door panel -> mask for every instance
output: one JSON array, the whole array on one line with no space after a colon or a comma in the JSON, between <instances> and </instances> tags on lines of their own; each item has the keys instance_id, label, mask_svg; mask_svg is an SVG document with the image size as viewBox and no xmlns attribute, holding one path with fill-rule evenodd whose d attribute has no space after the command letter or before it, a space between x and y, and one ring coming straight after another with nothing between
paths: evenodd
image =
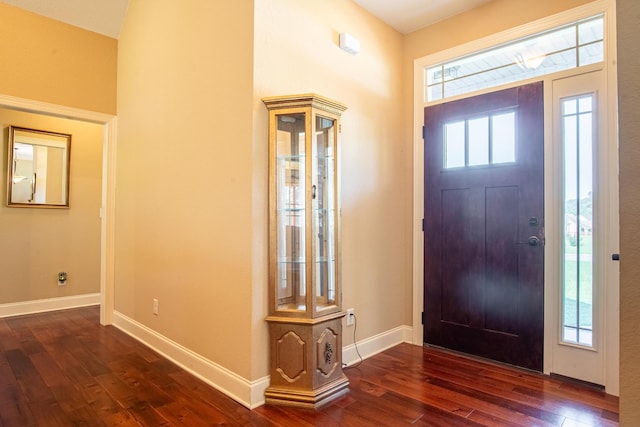
<instances>
[{"instance_id":1,"label":"door panel","mask_svg":"<svg viewBox=\"0 0 640 427\"><path fill-rule=\"evenodd\" d=\"M514 209L505 209L505 206L517 206L519 197L517 185L506 187L495 187L486 189L486 241L491 242L492 248L486 254L486 264L494 267L486 270L486 290L485 301L492 305L485 307L485 327L492 330L513 334L517 334L517 307L510 302L517 300L519 290L516 281L505 272L518 271L518 252L514 250L513 245L517 242L518 228L518 212Z\"/></svg>"},{"instance_id":2,"label":"door panel","mask_svg":"<svg viewBox=\"0 0 640 427\"><path fill-rule=\"evenodd\" d=\"M542 82L425 108L425 293L424 342L536 370L542 370L543 330L543 170L543 99Z\"/></svg>"},{"instance_id":3,"label":"door panel","mask_svg":"<svg viewBox=\"0 0 640 427\"><path fill-rule=\"evenodd\" d=\"M469 324L469 306L470 298L468 289L461 285L468 270L468 248L466 244L471 229L469 218L465 211L464 207L468 205L469 189L451 189L442 192L442 216L451 220L444 224L442 234L447 237L442 241L447 243L442 246L443 259L449 260L450 268L442 272L444 281L455 285L442 290L442 317L443 321L465 325Z\"/></svg>"}]
</instances>

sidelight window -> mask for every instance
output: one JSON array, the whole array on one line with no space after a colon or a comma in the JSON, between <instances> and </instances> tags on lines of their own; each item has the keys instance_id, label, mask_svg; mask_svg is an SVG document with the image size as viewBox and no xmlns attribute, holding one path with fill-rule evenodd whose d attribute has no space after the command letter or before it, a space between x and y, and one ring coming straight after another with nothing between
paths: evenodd
<instances>
[{"instance_id":1,"label":"sidelight window","mask_svg":"<svg viewBox=\"0 0 640 427\"><path fill-rule=\"evenodd\" d=\"M562 100L562 131L564 159L564 204L563 285L562 314L563 318L562 337L563 342L593 347L593 252L594 220L593 216L594 120L594 96L589 94Z\"/></svg>"}]
</instances>

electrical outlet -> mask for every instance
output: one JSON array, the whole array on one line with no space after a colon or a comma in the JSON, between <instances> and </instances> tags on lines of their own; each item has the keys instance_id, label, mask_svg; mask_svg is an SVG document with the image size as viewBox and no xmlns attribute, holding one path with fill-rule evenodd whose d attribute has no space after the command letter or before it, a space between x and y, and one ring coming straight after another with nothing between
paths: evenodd
<instances>
[{"instance_id":1,"label":"electrical outlet","mask_svg":"<svg viewBox=\"0 0 640 427\"><path fill-rule=\"evenodd\" d=\"M62 286L66 285L68 277L68 274L65 272L59 272L58 275L58 285L61 286Z\"/></svg>"},{"instance_id":2,"label":"electrical outlet","mask_svg":"<svg viewBox=\"0 0 640 427\"><path fill-rule=\"evenodd\" d=\"M347 310L346 321L346 325L348 326L352 326L354 325L355 317L354 309L352 308L348 309Z\"/></svg>"},{"instance_id":3,"label":"electrical outlet","mask_svg":"<svg viewBox=\"0 0 640 427\"><path fill-rule=\"evenodd\" d=\"M154 315L158 315L159 304L158 299L153 298L153 313Z\"/></svg>"}]
</instances>

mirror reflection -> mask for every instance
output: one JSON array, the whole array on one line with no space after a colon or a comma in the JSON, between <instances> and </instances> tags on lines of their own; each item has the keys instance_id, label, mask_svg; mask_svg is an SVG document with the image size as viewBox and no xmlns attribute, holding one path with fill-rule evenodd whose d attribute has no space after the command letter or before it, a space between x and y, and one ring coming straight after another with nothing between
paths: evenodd
<instances>
[{"instance_id":1,"label":"mirror reflection","mask_svg":"<svg viewBox=\"0 0 640 427\"><path fill-rule=\"evenodd\" d=\"M8 189L7 194L8 206L23 207L69 207L69 167L71 135L12 126L9 129L8 160Z\"/></svg>"}]
</instances>

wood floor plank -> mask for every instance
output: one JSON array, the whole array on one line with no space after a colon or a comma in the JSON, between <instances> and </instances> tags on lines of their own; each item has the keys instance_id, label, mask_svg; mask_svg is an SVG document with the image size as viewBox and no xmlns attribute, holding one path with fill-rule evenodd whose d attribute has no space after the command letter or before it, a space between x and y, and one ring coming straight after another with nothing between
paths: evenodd
<instances>
[{"instance_id":1,"label":"wood floor plank","mask_svg":"<svg viewBox=\"0 0 640 427\"><path fill-rule=\"evenodd\" d=\"M447 402L456 408L453 412L460 413L462 417L470 416L474 410L478 410L484 413L491 414L505 422L511 422L522 425L527 425L532 423L532 419L528 414L518 410L508 401L502 401L494 399L487 399L488 395L478 392L478 395L462 393L463 388L458 388L455 384L449 383L435 379L431 379L418 388L424 393L423 401L432 405L438 405L440 409L446 410L447 408L439 406L441 403L436 401L435 396L442 401ZM406 390L406 382L401 382L393 386L394 377L389 376L389 382L386 386L395 390ZM539 425L561 425L559 424L549 423L544 420L540 420ZM461 408L473 408L469 413Z\"/></svg>"},{"instance_id":2,"label":"wood floor plank","mask_svg":"<svg viewBox=\"0 0 640 427\"><path fill-rule=\"evenodd\" d=\"M484 373L470 377L458 374L454 368L438 370L429 368L425 380L435 385L447 384L446 388L451 390L454 386L457 394L469 395L478 398L478 391L484 394L482 400L496 402L509 402L510 408L531 417L533 411L541 411L536 417L553 423L564 417L556 412L566 405L553 401L547 401L538 394L528 393L529 388L523 387L516 387L515 383L498 381L491 377L487 378ZM600 409L584 406L584 410L601 413ZM519 394L516 388L526 391Z\"/></svg>"},{"instance_id":3,"label":"wood floor plank","mask_svg":"<svg viewBox=\"0 0 640 427\"><path fill-rule=\"evenodd\" d=\"M101 419L104 424L110 427L138 427L142 426L129 412L125 411L121 411Z\"/></svg>"},{"instance_id":4,"label":"wood floor plank","mask_svg":"<svg viewBox=\"0 0 640 427\"><path fill-rule=\"evenodd\" d=\"M116 422L121 419L132 419L131 415L127 412L126 408L118 403L116 399L109 394L106 389L96 383L91 385L85 385L81 387L80 391L97 418L104 420L107 425L112 425L105 420L109 420L113 419Z\"/></svg>"},{"instance_id":5,"label":"wood floor plank","mask_svg":"<svg viewBox=\"0 0 640 427\"><path fill-rule=\"evenodd\" d=\"M39 426L54 426L73 425L71 420L64 411L60 408L59 404L56 400L52 399L53 400L32 402L28 404L30 410L34 417L35 424Z\"/></svg>"},{"instance_id":6,"label":"wood floor plank","mask_svg":"<svg viewBox=\"0 0 640 427\"><path fill-rule=\"evenodd\" d=\"M62 370L49 353L42 352L40 353L31 354L29 357L33 365L45 384L49 387L53 387L59 385L69 385L69 380Z\"/></svg>"},{"instance_id":7,"label":"wood floor plank","mask_svg":"<svg viewBox=\"0 0 640 427\"><path fill-rule=\"evenodd\" d=\"M450 392L446 389L435 387L431 384L427 382L408 382L401 379L394 375L387 375L381 381L381 386L385 389L399 394L408 399L413 399L431 407L445 412L455 414L460 417L466 417L474 410L474 406L470 406L459 395Z\"/></svg>"},{"instance_id":8,"label":"wood floor plank","mask_svg":"<svg viewBox=\"0 0 640 427\"><path fill-rule=\"evenodd\" d=\"M172 384L167 386L165 390L170 394L175 397L173 402L166 406L170 406L182 408L187 412L193 414L198 418L205 420L213 424L223 424L229 417L221 410L204 400L200 394L185 393L184 389L180 386L176 384Z\"/></svg>"},{"instance_id":9,"label":"wood floor plank","mask_svg":"<svg viewBox=\"0 0 640 427\"><path fill-rule=\"evenodd\" d=\"M31 426L36 425L35 421L27 404L27 403L20 399L8 400L0 402L0 425L5 426Z\"/></svg>"},{"instance_id":10,"label":"wood floor plank","mask_svg":"<svg viewBox=\"0 0 640 427\"><path fill-rule=\"evenodd\" d=\"M108 373L95 377L95 379L100 386L122 407L127 407L127 402L128 402L135 397L133 390L122 381L113 373Z\"/></svg>"},{"instance_id":11,"label":"wood floor plank","mask_svg":"<svg viewBox=\"0 0 640 427\"><path fill-rule=\"evenodd\" d=\"M475 426L479 425L468 418L473 410L467 412L467 408L451 411L447 411L422 402L423 401L408 398L404 395L390 391L381 396L377 399L366 400L358 396L357 400L362 402L366 405L382 407L387 411L391 413L393 418L396 422L400 421L404 424L413 424L419 421L436 423L446 425L457 423L461 425Z\"/></svg>"},{"instance_id":12,"label":"wood floor plank","mask_svg":"<svg viewBox=\"0 0 640 427\"><path fill-rule=\"evenodd\" d=\"M209 386L201 380L197 378L185 371L182 370L170 375L180 387L182 393L197 399L214 408L233 422L233 425L269 426L273 425L258 417L252 412L247 410L227 396Z\"/></svg>"},{"instance_id":13,"label":"wood floor plank","mask_svg":"<svg viewBox=\"0 0 640 427\"><path fill-rule=\"evenodd\" d=\"M563 417L568 408L575 408L588 419L603 418L606 410L608 415L613 414L615 419L617 408L617 399L602 392L554 380L539 374L530 373L526 371L500 365L488 365L484 362L444 352L439 353L433 352L429 355L430 362L435 362L436 368L426 369L428 376L433 377L462 386L468 386L474 391L480 391L521 404L532 406L559 415ZM447 368L446 363L452 358L456 359L456 366ZM473 374L478 366L482 367L482 371ZM459 363L467 368L457 369ZM549 399L550 394L557 398Z\"/></svg>"},{"instance_id":14,"label":"wood floor plank","mask_svg":"<svg viewBox=\"0 0 640 427\"><path fill-rule=\"evenodd\" d=\"M155 409L172 424L197 427L201 426L220 425L225 423L227 417L220 412L206 405L196 403L195 405L179 396L172 401L164 405L158 407Z\"/></svg>"},{"instance_id":15,"label":"wood floor plank","mask_svg":"<svg viewBox=\"0 0 640 427\"><path fill-rule=\"evenodd\" d=\"M343 427L381 426L493 426L498 427L563 426L618 426L618 398L598 391L554 378L441 350L405 344L398 345L344 370L350 381L350 392L317 410L269 405L249 410L114 327L99 325L99 308L90 307L0 319L0 427L29 426L182 426L197 427L209 425L274 427L338 426Z\"/></svg>"},{"instance_id":16,"label":"wood floor plank","mask_svg":"<svg viewBox=\"0 0 640 427\"><path fill-rule=\"evenodd\" d=\"M53 399L53 395L42 379L26 354L20 350L9 350L5 355L19 386L22 393L28 402L36 402L49 401Z\"/></svg>"},{"instance_id":17,"label":"wood floor plank","mask_svg":"<svg viewBox=\"0 0 640 427\"><path fill-rule=\"evenodd\" d=\"M165 418L148 402L135 396L128 399L127 402L126 408L141 425L150 426L169 426L170 422Z\"/></svg>"}]
</instances>

